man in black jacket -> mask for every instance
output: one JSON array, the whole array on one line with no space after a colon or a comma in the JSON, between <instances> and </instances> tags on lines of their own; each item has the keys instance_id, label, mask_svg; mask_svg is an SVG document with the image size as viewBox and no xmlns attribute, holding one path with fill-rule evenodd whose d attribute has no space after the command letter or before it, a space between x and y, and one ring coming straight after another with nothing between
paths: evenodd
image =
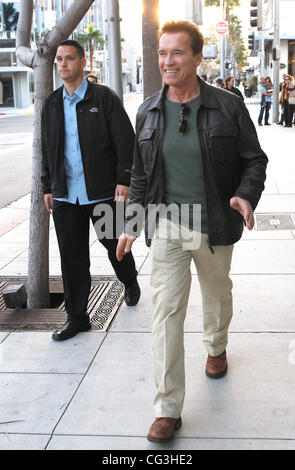
<instances>
[{"instance_id":1,"label":"man in black jacket","mask_svg":"<svg viewBox=\"0 0 295 470\"><path fill-rule=\"evenodd\" d=\"M203 320L204 342L208 355L205 372L207 376L214 379L224 376L227 371L226 347L228 339L228 330L232 315L232 283L229 275L233 246L241 237L244 223L250 231L254 225L254 210L263 191L267 158L260 147L255 129L243 101L238 97L219 88L210 86L196 76L196 70L202 59L203 38L197 26L185 21L167 23L161 28L159 46L159 66L165 84L164 88L146 100L138 110L134 160L131 181L130 204L127 208L125 231L120 237L117 252L118 260L122 259L130 251L142 214L139 208L144 205L146 219L145 228L147 243L151 245L152 270L151 283L154 289L154 299L155 310L152 323L154 374L157 391L154 404L156 418L149 431L147 438L153 442L165 442L173 437L174 431L180 428L185 389L183 327L191 284L190 264L193 259L196 266L203 302ZM194 216L199 208L200 220ZM162 208L174 208L170 212Z\"/></svg>"},{"instance_id":2,"label":"man in black jacket","mask_svg":"<svg viewBox=\"0 0 295 470\"><path fill-rule=\"evenodd\" d=\"M99 240L107 250L109 258L118 278L125 286L125 302L129 305L134 305L139 301L140 293L134 259L131 253L120 263L116 257L117 237L116 214L117 206L128 199L134 140L133 128L118 96L107 87L88 82L83 76L86 61L83 48L77 41L67 40L58 47L56 57L58 72L65 85L49 95L45 102L42 115L42 180L45 204L48 211L53 214L60 252L64 289L65 305L68 317L65 325L51 336L55 340L67 340L81 331L87 331L91 326L87 310L88 298L91 285L89 250L89 219L93 222Z\"/></svg>"},{"instance_id":3,"label":"man in black jacket","mask_svg":"<svg viewBox=\"0 0 295 470\"><path fill-rule=\"evenodd\" d=\"M242 94L239 89L234 86L235 84L235 80L234 76L231 75L227 77L225 81L225 89L235 94L240 97L240 98L244 100L244 98Z\"/></svg>"}]
</instances>

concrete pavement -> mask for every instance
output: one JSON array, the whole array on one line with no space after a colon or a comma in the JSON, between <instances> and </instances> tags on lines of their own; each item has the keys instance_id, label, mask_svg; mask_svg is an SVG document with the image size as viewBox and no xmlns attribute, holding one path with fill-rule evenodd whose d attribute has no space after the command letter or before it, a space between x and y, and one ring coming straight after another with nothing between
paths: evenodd
<instances>
[{"instance_id":1,"label":"concrete pavement","mask_svg":"<svg viewBox=\"0 0 295 470\"><path fill-rule=\"evenodd\" d=\"M153 407L154 390L151 351L151 319L153 310L149 283L150 261L142 236L133 246L143 296L136 307L122 306L108 332L89 331L63 343L52 342L50 332L0 332L0 449L12 450L17 449L133 450L138 449L154 450L243 449L295 449L294 419L295 399L294 391L295 369L295 307L294 296L295 262L295 229L281 230L270 226L268 230L245 232L241 241L235 246L231 274L234 285L234 316L230 327L228 351L229 371L224 378L214 381L205 376L204 371L207 354L202 344L202 319L200 294L195 268L192 268L193 279L185 328L187 394L183 414L183 426L174 441L163 446L149 443L146 439L147 430L154 418ZM295 171L294 144L295 130L274 125L257 129L261 143L269 158L266 187L255 214L290 214L295 221L295 196L294 177ZM0 275L27 275L29 207L30 194L0 210ZM95 232L91 229L91 273L98 275L113 274L104 250L95 239ZM50 274L60 274L58 250L53 225L50 227ZM257 105L251 104L248 108L256 124L259 110ZM134 101L129 109L134 123L134 110L138 103Z\"/></svg>"}]
</instances>

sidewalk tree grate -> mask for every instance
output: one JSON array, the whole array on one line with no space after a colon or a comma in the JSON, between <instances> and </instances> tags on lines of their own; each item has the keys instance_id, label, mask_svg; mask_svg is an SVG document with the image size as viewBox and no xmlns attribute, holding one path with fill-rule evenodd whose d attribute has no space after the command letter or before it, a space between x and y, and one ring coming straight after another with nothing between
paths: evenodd
<instances>
[{"instance_id":1,"label":"sidewalk tree grate","mask_svg":"<svg viewBox=\"0 0 295 470\"><path fill-rule=\"evenodd\" d=\"M271 230L293 230L295 227L293 218L291 214L283 213L268 213L266 214L255 214L256 223L255 228L260 231Z\"/></svg>"},{"instance_id":2,"label":"sidewalk tree grate","mask_svg":"<svg viewBox=\"0 0 295 470\"><path fill-rule=\"evenodd\" d=\"M3 298L2 292L8 285L16 282L20 282L27 285L27 278L23 277L0 277L0 331L9 331L13 330L22 331L29 331L33 330L42 331L53 331L61 327L66 321L67 316L63 299L63 295L60 296L61 300L56 308L42 309L10 309L6 308ZM124 297L124 285L112 276L106 277L92 276L92 282L91 289L88 301L88 310L93 329L99 331L106 332L119 309ZM58 298L58 294L64 294L61 276L50 277L49 286L50 293Z\"/></svg>"}]
</instances>

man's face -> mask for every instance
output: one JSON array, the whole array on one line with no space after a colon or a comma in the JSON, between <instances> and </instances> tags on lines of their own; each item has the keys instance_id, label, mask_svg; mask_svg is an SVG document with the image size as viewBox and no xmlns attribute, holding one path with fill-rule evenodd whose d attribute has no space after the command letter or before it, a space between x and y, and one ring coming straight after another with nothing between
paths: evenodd
<instances>
[{"instance_id":1,"label":"man's face","mask_svg":"<svg viewBox=\"0 0 295 470\"><path fill-rule=\"evenodd\" d=\"M57 70L60 77L66 82L72 82L82 75L86 64L86 59L80 57L77 49L73 46L65 45L58 47L56 56L57 66Z\"/></svg>"},{"instance_id":2,"label":"man's face","mask_svg":"<svg viewBox=\"0 0 295 470\"><path fill-rule=\"evenodd\" d=\"M196 55L194 55L191 45L191 39L189 34L185 32L178 32L176 33L164 33L161 37L159 43L159 68L163 79L166 84L173 87L184 88L190 83L196 80L196 69L201 62L202 58L202 52Z\"/></svg>"},{"instance_id":3,"label":"man's face","mask_svg":"<svg viewBox=\"0 0 295 470\"><path fill-rule=\"evenodd\" d=\"M263 84L265 83L265 77L261 76L260 79L260 83Z\"/></svg>"}]
</instances>

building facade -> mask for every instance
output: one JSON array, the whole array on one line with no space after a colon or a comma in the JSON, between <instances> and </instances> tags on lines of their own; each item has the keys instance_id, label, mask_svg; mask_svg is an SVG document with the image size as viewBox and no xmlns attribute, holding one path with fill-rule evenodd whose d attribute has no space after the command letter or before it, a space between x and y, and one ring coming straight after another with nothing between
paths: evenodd
<instances>
[{"instance_id":1,"label":"building facade","mask_svg":"<svg viewBox=\"0 0 295 470\"><path fill-rule=\"evenodd\" d=\"M16 31L19 9L19 2L12 2L8 0L0 0L0 107L6 107L27 108L34 102L34 73L30 68L26 67L17 60L15 43ZM141 3L137 0L121 0L120 4L122 47L122 63L123 89L124 93L131 91L140 91L142 86L142 74L141 65L142 61L141 30ZM73 0L35 0L34 7L31 48L34 50L41 35L51 30L69 7ZM81 34L86 33L89 25L93 26L94 30L100 30L104 38L108 38L105 19L107 14L107 0L95 0L71 37L73 39L76 33ZM107 45L101 46L94 46L93 68L101 83L108 84L108 62ZM90 72L90 62L89 45L85 45L87 61L85 73ZM55 88L62 84L54 66L54 84ZM130 20L132 16L132 27L130 27Z\"/></svg>"},{"instance_id":2,"label":"building facade","mask_svg":"<svg viewBox=\"0 0 295 470\"><path fill-rule=\"evenodd\" d=\"M20 63L16 58L15 39L15 33L17 25L19 10L19 3L0 0L0 107L20 107L25 108L30 105L30 94L29 79L32 75L31 70Z\"/></svg>"},{"instance_id":3,"label":"building facade","mask_svg":"<svg viewBox=\"0 0 295 470\"><path fill-rule=\"evenodd\" d=\"M295 30L294 26L295 10L295 0L280 0L280 64L281 74L288 73L295 76ZM264 3L264 42L265 74L266 75L272 76L273 63L272 62L273 36L273 1L271 0Z\"/></svg>"}]
</instances>

